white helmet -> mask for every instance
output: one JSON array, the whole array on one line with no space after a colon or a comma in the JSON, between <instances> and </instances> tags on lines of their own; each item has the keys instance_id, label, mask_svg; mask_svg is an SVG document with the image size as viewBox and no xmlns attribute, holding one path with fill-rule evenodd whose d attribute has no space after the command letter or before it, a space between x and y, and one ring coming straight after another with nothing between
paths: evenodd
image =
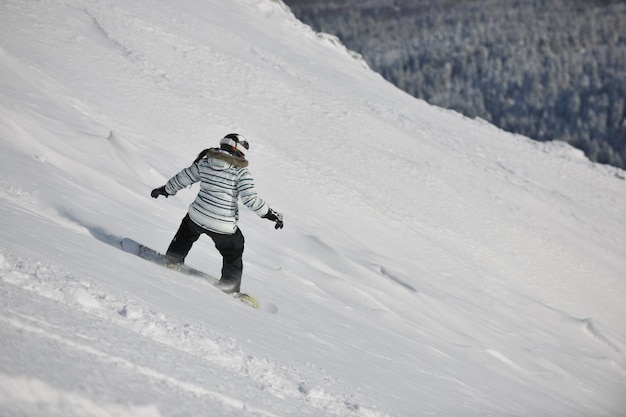
<instances>
[{"instance_id":1,"label":"white helmet","mask_svg":"<svg viewBox=\"0 0 626 417\"><path fill-rule=\"evenodd\" d=\"M249 143L242 135L238 134L231 133L222 138L220 142L220 148L236 155L240 157L245 159L245 157L249 148Z\"/></svg>"}]
</instances>

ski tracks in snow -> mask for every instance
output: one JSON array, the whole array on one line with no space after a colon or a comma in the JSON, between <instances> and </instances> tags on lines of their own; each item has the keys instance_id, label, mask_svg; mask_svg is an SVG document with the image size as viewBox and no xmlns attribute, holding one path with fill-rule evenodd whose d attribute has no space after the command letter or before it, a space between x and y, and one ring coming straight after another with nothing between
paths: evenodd
<instances>
[{"instance_id":1,"label":"ski tracks in snow","mask_svg":"<svg viewBox=\"0 0 626 417\"><path fill-rule=\"evenodd\" d=\"M99 416L121 415L147 417L166 415L185 415L185 411L197 410L200 402L210 415L239 416L318 415L376 417L385 415L360 405L341 393L334 393L327 387L308 382L297 369L246 352L235 340L212 331L199 323L191 323L162 313L144 301L127 294L120 294L57 266L8 253L4 249L0 253L0 290L3 307L0 317L0 331L9 342L0 352L0 405L15 415L64 415ZM120 386L141 386L124 394L106 392L111 381L102 383L103 379L120 378ZM17 356L22 365L11 365ZM329 382L328 376L322 376L323 385ZM241 386L249 387L243 393Z\"/></svg>"}]
</instances>

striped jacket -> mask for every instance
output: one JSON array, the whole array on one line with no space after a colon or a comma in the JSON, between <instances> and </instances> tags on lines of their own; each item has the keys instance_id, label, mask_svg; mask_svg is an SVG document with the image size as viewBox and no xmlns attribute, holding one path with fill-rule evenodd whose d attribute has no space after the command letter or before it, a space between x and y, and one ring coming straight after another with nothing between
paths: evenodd
<instances>
[{"instance_id":1,"label":"striped jacket","mask_svg":"<svg viewBox=\"0 0 626 417\"><path fill-rule=\"evenodd\" d=\"M261 217L268 213L269 208L265 201L258 196L254 184L253 178L247 167L248 163L245 159L239 158L219 149L209 149L206 156L199 159L189 167L182 170L168 181L165 186L166 192L172 196L180 190L196 182L200 181L200 190L196 198L189 207L189 217L198 225L211 231L224 234L233 234L237 229L237 223L239 218L238 199L240 198L243 204Z\"/></svg>"}]
</instances>

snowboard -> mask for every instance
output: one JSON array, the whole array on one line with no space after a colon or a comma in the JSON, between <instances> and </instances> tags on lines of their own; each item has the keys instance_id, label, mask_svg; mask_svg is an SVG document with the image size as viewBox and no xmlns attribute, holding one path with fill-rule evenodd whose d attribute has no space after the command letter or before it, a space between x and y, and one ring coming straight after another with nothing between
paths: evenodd
<instances>
[{"instance_id":1,"label":"snowboard","mask_svg":"<svg viewBox=\"0 0 626 417\"><path fill-rule=\"evenodd\" d=\"M130 238L123 238L120 242L122 250L126 252L137 256L141 258L176 271L186 275L196 277L202 279L215 286L218 287L219 279L185 264L181 264L169 267L165 255ZM256 309L261 309L261 304L256 298L248 294L242 293L225 293Z\"/></svg>"}]
</instances>

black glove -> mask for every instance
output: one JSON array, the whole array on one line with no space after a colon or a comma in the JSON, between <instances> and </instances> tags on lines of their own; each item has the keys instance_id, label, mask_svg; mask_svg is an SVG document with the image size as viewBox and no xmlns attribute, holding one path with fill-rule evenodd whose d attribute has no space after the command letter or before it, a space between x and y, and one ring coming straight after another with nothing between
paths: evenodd
<instances>
[{"instance_id":1,"label":"black glove","mask_svg":"<svg viewBox=\"0 0 626 417\"><path fill-rule=\"evenodd\" d=\"M270 208L267 214L262 217L265 218L276 223L275 225L275 229L282 229L284 225L283 220L283 215L279 213Z\"/></svg>"},{"instance_id":2,"label":"black glove","mask_svg":"<svg viewBox=\"0 0 626 417\"><path fill-rule=\"evenodd\" d=\"M162 186L152 190L151 193L152 198L158 198L158 196L163 195L167 198L170 195L166 192L165 187L166 186Z\"/></svg>"}]
</instances>

